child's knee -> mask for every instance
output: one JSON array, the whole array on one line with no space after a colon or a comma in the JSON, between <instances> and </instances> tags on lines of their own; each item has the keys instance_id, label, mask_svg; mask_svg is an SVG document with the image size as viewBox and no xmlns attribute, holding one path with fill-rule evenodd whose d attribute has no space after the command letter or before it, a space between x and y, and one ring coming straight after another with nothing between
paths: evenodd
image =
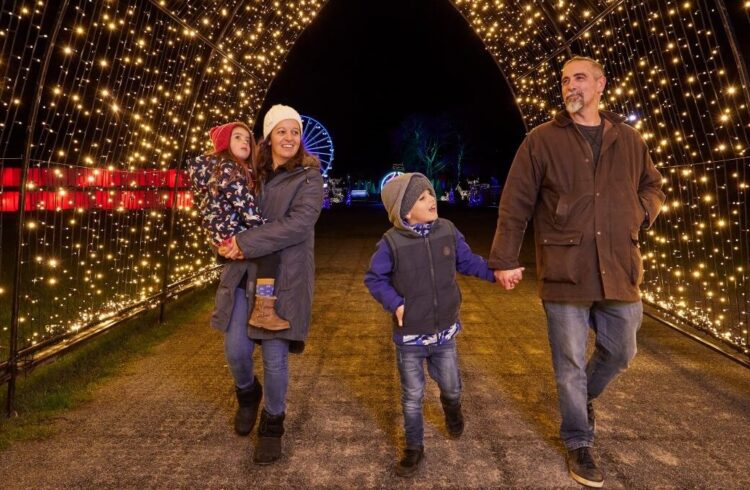
<instances>
[{"instance_id":1,"label":"child's knee","mask_svg":"<svg viewBox=\"0 0 750 490\"><path fill-rule=\"evenodd\" d=\"M406 387L402 386L401 400L404 405L412 407L422 406L424 395L424 391L423 387Z\"/></svg>"}]
</instances>

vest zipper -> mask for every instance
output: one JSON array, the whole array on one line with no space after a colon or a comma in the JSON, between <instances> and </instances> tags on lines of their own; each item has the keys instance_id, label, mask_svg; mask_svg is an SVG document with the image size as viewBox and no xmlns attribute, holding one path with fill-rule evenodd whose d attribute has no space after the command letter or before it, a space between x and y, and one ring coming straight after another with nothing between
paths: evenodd
<instances>
[{"instance_id":1,"label":"vest zipper","mask_svg":"<svg viewBox=\"0 0 750 490\"><path fill-rule=\"evenodd\" d=\"M433 258L430 245L429 244L429 237L424 237L424 241L425 245L426 245L430 268L430 273L432 281L433 297L433 313L435 333L439 332L438 317L438 313L437 292L435 275Z\"/></svg>"}]
</instances>

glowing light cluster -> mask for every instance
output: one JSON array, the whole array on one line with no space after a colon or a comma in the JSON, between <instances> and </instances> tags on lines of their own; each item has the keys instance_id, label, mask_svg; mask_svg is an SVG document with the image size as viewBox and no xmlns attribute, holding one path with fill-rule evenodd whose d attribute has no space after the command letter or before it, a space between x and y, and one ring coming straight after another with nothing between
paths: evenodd
<instances>
[{"instance_id":1,"label":"glowing light cluster","mask_svg":"<svg viewBox=\"0 0 750 490\"><path fill-rule=\"evenodd\" d=\"M174 171L186 157L202 152L208 147L207 128L234 118L252 124L267 88L299 33L313 20L323 2L316 0L292 2L232 0L224 2L113 0L103 1L71 0L62 12L45 1L4 2L0 10L0 37L4 41L0 61L0 172L19 169L24 156L29 159L32 172L62 173L59 185L27 183L27 212L23 227L19 329L20 348L80 329L84 324L161 292L166 268L168 284L213 267L214 260L197 225L196 211L183 202L184 185L176 189L173 182L101 184L95 177L87 184L65 182L67 176L101 169L109 172ZM8 330L16 229L12 213L0 213L0 298L0 330ZM26 128L34 112L39 76L59 18L61 22L41 91L30 155L25 155ZM19 186L0 183L0 196L11 210L17 204ZM177 213L173 241L168 242L170 213ZM7 359L7 336L0 338L0 359ZM178 203L173 209L171 199L178 190ZM167 266L167 249L172 252Z\"/></svg>"},{"instance_id":2,"label":"glowing light cluster","mask_svg":"<svg viewBox=\"0 0 750 490\"><path fill-rule=\"evenodd\" d=\"M747 152L749 139L748 88L742 86L738 65L729 46L731 33L726 30L715 1L593 1L517 2L455 0L456 5L488 47L508 79L529 129L547 120L562 107L558 77L563 63L572 54L586 55L603 62L609 79L601 107L626 115L630 123L640 130L663 177L667 201L653 230L645 234L641 244L646 272L644 291L645 299L748 353L748 330L750 239L748 192L750 170Z\"/></svg>"},{"instance_id":3,"label":"glowing light cluster","mask_svg":"<svg viewBox=\"0 0 750 490\"><path fill-rule=\"evenodd\" d=\"M747 353L749 239L748 92L730 48L731 34L725 27L716 1L564 0L548 1L453 0L455 6L486 45L506 77L528 129L546 120L560 108L559 79L560 64L572 53L589 55L604 62L609 80L602 106L623 114L641 131L662 174L668 198L656 227L643 237L642 248L646 271L645 298ZM71 0L63 13L44 1L4 2L0 8L0 167L17 168L24 156L39 170L109 168L120 171L177 169L185 157L207 148L206 129L231 118L253 123L267 89L296 38L313 20L325 1L228 0L220 3L191 0ZM210 266L212 260L196 227L195 210L164 207L148 209L33 210L23 224L22 266L22 336L28 344L79 328L83 321L157 292L163 286L160 271L167 266L169 283ZM0 212L0 298L9 297L7 234L14 234L12 217ZM62 20L46 74L31 141L31 154L25 155L26 129L32 116L44 61L58 19ZM138 188L150 192L171 192L171 185L155 183ZM168 216L177 212L175 238L168 244ZM129 187L114 189L94 184L90 192L126 192ZM4 312L0 310L0 326L7 328Z\"/></svg>"}]
</instances>

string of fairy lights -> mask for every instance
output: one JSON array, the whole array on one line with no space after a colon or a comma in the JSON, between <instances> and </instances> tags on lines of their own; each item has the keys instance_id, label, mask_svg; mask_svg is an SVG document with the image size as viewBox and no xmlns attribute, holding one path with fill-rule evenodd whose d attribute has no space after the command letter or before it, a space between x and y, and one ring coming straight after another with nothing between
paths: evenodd
<instances>
[{"instance_id":1,"label":"string of fairy lights","mask_svg":"<svg viewBox=\"0 0 750 490\"><path fill-rule=\"evenodd\" d=\"M161 291L167 248L172 251L168 282L173 282L212 266L213 259L189 199L184 198L188 182L175 181L173 172L182 159L207 149L207 128L231 118L252 122L266 91L297 35L310 23L323 3L315 0L297 3L232 1L220 3L172 1L106 1L71 0L65 12L55 12L47 2L4 2L0 11L0 71L2 75L0 127L3 179L0 196L12 205L19 187L7 171L20 167L20 161L6 159L23 157L24 125L33 109L37 75L56 20L62 20L38 109L26 189L31 200L38 194L55 194L52 199L36 201L34 209L27 209L23 227L19 327L20 348L72 331ZM3 302L0 319L3 331L8 331L9 312L4 307L10 291L15 230L10 213L0 213L2 229L0 292ZM174 242L168 243L169 217L174 190L178 190ZM5 337L0 342L0 358L7 347ZM144 183L145 171L158 172ZM203 84L196 83L204 72ZM187 133L186 148L181 147Z\"/></svg>"},{"instance_id":2,"label":"string of fairy lights","mask_svg":"<svg viewBox=\"0 0 750 490\"><path fill-rule=\"evenodd\" d=\"M184 185L171 174L184 158L206 149L206 128L231 118L254 122L266 92L299 34L314 20L324 1L229 0L221 3L186 0L70 0L65 11L55 11L42 1L14 0L0 6L0 171L20 167L19 158L29 157L32 167L53 176L27 181L27 190L55 192L58 200L27 211L23 229L20 343L23 347L65 332L160 291L167 247L173 251L167 280L171 283L212 264ZM644 235L641 245L646 268L645 299L748 353L748 212L748 91L728 45L731 39L712 0L615 0L545 1L455 0L451 1L481 39L506 76L529 129L560 110L559 70L570 52L594 57L604 63L609 81L602 106L623 114L641 131L662 174L668 198L655 228ZM24 155L25 125L34 106L33 94L56 21L62 21L38 109L31 155ZM14 225L11 214L0 212L0 298L6 303ZM168 216L177 212L175 239L168 244ZM0 184L0 199L18 190L8 178ZM138 180L144 171L154 171L159 178ZM7 315L0 309L0 325L7 330ZM103 180L91 171L123 178ZM177 189L176 208L170 206Z\"/></svg>"},{"instance_id":3,"label":"string of fairy lights","mask_svg":"<svg viewBox=\"0 0 750 490\"><path fill-rule=\"evenodd\" d=\"M601 106L627 116L648 143L652 158L664 176L664 188L668 197L656 226L642 238L645 273L644 299L748 352L748 265L750 254L747 193L750 180L747 153L750 123L745 89L728 45L728 32L723 28L715 1L575 1L536 2L454 1L511 80L518 104L530 128L544 121L562 107L558 80L562 64L570 52L590 56L604 63L609 82Z\"/></svg>"}]
</instances>

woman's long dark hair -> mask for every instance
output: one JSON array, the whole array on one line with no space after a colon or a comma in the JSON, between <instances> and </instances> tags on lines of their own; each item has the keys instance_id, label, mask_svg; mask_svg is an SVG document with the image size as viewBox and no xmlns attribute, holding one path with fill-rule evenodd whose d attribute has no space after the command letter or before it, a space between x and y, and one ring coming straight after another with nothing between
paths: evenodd
<instances>
[{"instance_id":1,"label":"woman's long dark hair","mask_svg":"<svg viewBox=\"0 0 750 490\"><path fill-rule=\"evenodd\" d=\"M258 149L255 168L258 176L258 184L259 192L262 188L262 183L267 181L269 176L274 173L271 143L270 136L258 144ZM319 169L320 165L318 158L308 152L301 142L297 153L284 164L280 168L291 171L299 167L311 167Z\"/></svg>"}]
</instances>

